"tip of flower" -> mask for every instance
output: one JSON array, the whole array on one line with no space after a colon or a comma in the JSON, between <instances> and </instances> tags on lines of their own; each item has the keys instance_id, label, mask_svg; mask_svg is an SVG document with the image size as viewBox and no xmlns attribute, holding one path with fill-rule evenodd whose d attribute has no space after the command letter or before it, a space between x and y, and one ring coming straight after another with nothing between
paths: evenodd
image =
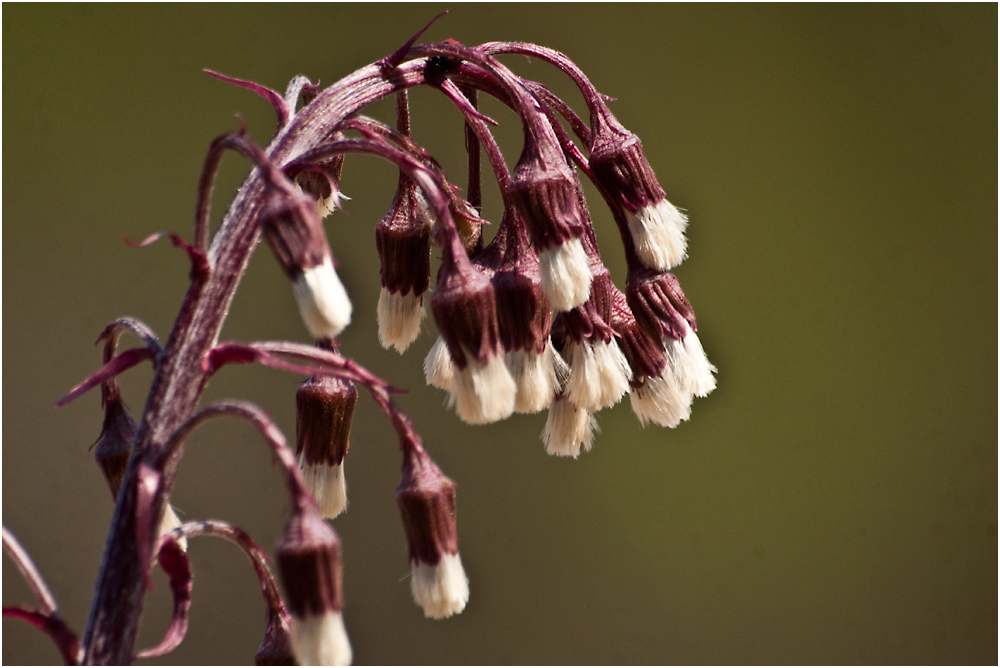
<instances>
[{"instance_id":1,"label":"tip of flower","mask_svg":"<svg viewBox=\"0 0 1000 668\"><path fill-rule=\"evenodd\" d=\"M307 488L313 496L319 507L321 516L328 519L333 519L346 510L347 504L346 484L343 463L338 465L328 464L302 465L303 478Z\"/></svg>"},{"instance_id":2,"label":"tip of flower","mask_svg":"<svg viewBox=\"0 0 1000 668\"><path fill-rule=\"evenodd\" d=\"M453 554L444 554L435 566L418 561L413 562L411 589L414 600L421 606L427 618L442 619L464 611L469 598L469 584L458 553Z\"/></svg>"},{"instance_id":3,"label":"tip of flower","mask_svg":"<svg viewBox=\"0 0 1000 668\"><path fill-rule=\"evenodd\" d=\"M423 304L422 295L418 295L411 291L406 295L391 292L383 286L380 293L377 309L377 314L379 337L380 344L387 349L394 346L401 355L416 339L419 335L422 321L426 314Z\"/></svg>"},{"instance_id":4,"label":"tip of flower","mask_svg":"<svg viewBox=\"0 0 1000 668\"><path fill-rule=\"evenodd\" d=\"M341 613L333 610L328 610L322 614L300 617L293 615L291 627L291 642L295 657L300 665L347 666L352 662L352 652Z\"/></svg>"},{"instance_id":5,"label":"tip of flower","mask_svg":"<svg viewBox=\"0 0 1000 668\"><path fill-rule=\"evenodd\" d=\"M627 212L628 226L631 237L640 258L648 267L664 272L680 264L687 256L687 242L684 235L687 225L687 217L667 200L662 200L642 206L635 213Z\"/></svg>"},{"instance_id":6,"label":"tip of flower","mask_svg":"<svg viewBox=\"0 0 1000 668\"><path fill-rule=\"evenodd\" d=\"M314 339L336 338L351 321L352 306L345 289L334 269L331 258L327 258L322 264L305 269L293 284L293 289L303 321Z\"/></svg>"},{"instance_id":7,"label":"tip of flower","mask_svg":"<svg viewBox=\"0 0 1000 668\"><path fill-rule=\"evenodd\" d=\"M608 343L601 341L594 343L586 341L569 343L570 375L565 390L566 397L576 405L590 412L595 412L613 405L619 401L628 389L628 384L631 374L628 363L617 342L613 339Z\"/></svg>"},{"instance_id":8,"label":"tip of flower","mask_svg":"<svg viewBox=\"0 0 1000 668\"><path fill-rule=\"evenodd\" d=\"M695 332L685 323L685 335L681 340L664 339L664 346L666 350L670 369L677 383L681 390L699 397L705 397L714 390L716 385L714 374L717 370L715 366L710 363Z\"/></svg>"},{"instance_id":9,"label":"tip of flower","mask_svg":"<svg viewBox=\"0 0 1000 668\"><path fill-rule=\"evenodd\" d=\"M567 399L559 398L552 402L544 429L541 436L547 453L554 456L577 458L582 451L588 451L592 448L595 432L599 430L595 418L587 411L578 407Z\"/></svg>"},{"instance_id":10,"label":"tip of flower","mask_svg":"<svg viewBox=\"0 0 1000 668\"><path fill-rule=\"evenodd\" d=\"M532 351L519 350L505 353L504 360L516 383L515 412L526 414L538 413L550 405L559 387L555 358L559 354L554 351L550 340L541 354L537 354Z\"/></svg>"},{"instance_id":11,"label":"tip of flower","mask_svg":"<svg viewBox=\"0 0 1000 668\"><path fill-rule=\"evenodd\" d=\"M630 389L630 400L633 411L643 427L648 422L664 427L673 428L689 418L692 399L692 394L681 389L666 370L663 375L646 379L642 386Z\"/></svg>"},{"instance_id":12,"label":"tip of flower","mask_svg":"<svg viewBox=\"0 0 1000 668\"><path fill-rule=\"evenodd\" d=\"M451 388L454 376L454 365L444 339L439 336L425 358L424 365L425 378L428 385L447 391Z\"/></svg>"},{"instance_id":13,"label":"tip of flower","mask_svg":"<svg viewBox=\"0 0 1000 668\"><path fill-rule=\"evenodd\" d=\"M589 261L580 240L575 238L567 241L560 245L541 250L538 254L541 287L553 307L562 311L568 311L584 303L589 297L592 277Z\"/></svg>"},{"instance_id":14,"label":"tip of flower","mask_svg":"<svg viewBox=\"0 0 1000 668\"><path fill-rule=\"evenodd\" d=\"M487 424L505 419L513 413L517 388L515 383L501 356L490 356L485 365L479 363L470 353L466 352L468 364L464 369L456 369L449 389L448 407L453 407L460 419L469 424Z\"/></svg>"}]
</instances>

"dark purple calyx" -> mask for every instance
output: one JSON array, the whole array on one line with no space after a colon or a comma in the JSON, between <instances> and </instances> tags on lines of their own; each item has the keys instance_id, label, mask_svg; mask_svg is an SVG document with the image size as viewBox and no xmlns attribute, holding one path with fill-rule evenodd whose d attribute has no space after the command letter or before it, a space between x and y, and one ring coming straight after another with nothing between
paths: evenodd
<instances>
[{"instance_id":1,"label":"dark purple calyx","mask_svg":"<svg viewBox=\"0 0 1000 668\"><path fill-rule=\"evenodd\" d=\"M297 411L296 428L297 439L296 453L305 465L340 465L348 452L350 430L358 393L352 382L336 377L323 375L311 377L301 384L296 394L296 407Z\"/></svg>"},{"instance_id":2,"label":"dark purple calyx","mask_svg":"<svg viewBox=\"0 0 1000 668\"><path fill-rule=\"evenodd\" d=\"M635 213L639 208L656 203L664 199L666 195L644 155L641 142L638 137L631 133L624 136L609 132L595 135L595 142L590 154L589 162L596 184L609 196L615 199L630 212Z\"/></svg>"},{"instance_id":3,"label":"dark purple calyx","mask_svg":"<svg viewBox=\"0 0 1000 668\"><path fill-rule=\"evenodd\" d=\"M647 378L659 376L666 366L666 355L661 340L650 336L636 321L626 302L626 296L616 289L613 299L611 324L618 337L619 345L627 360L632 371L631 386L637 387L643 384Z\"/></svg>"},{"instance_id":4,"label":"dark purple calyx","mask_svg":"<svg viewBox=\"0 0 1000 668\"><path fill-rule=\"evenodd\" d=\"M458 553L454 481L448 478L422 449L410 448L404 454L404 465L396 496L408 544L410 560L432 565L437 564L444 555Z\"/></svg>"},{"instance_id":5,"label":"dark purple calyx","mask_svg":"<svg viewBox=\"0 0 1000 668\"><path fill-rule=\"evenodd\" d=\"M294 281L304 270L323 264L331 255L328 242L314 202L306 195L295 197L289 196L283 197L281 202L274 203L266 213L263 226L263 234L286 274Z\"/></svg>"},{"instance_id":6,"label":"dark purple calyx","mask_svg":"<svg viewBox=\"0 0 1000 668\"><path fill-rule=\"evenodd\" d=\"M285 591L289 610L295 617L321 616L330 611L341 611L343 606L342 591L342 566L340 541L332 528L325 523L314 508L306 508L292 516L277 552L277 560Z\"/></svg>"},{"instance_id":7,"label":"dark purple calyx","mask_svg":"<svg viewBox=\"0 0 1000 668\"><path fill-rule=\"evenodd\" d=\"M428 288L430 280L430 253L432 221L425 206L417 195L416 188L408 177L401 175L395 198L388 213L376 226L375 234L376 246L381 265L380 272L381 285L391 293L420 295Z\"/></svg>"},{"instance_id":8,"label":"dark purple calyx","mask_svg":"<svg viewBox=\"0 0 1000 668\"><path fill-rule=\"evenodd\" d=\"M693 331L697 330L694 312L680 287L678 280L671 272L660 272L642 267L630 267L625 293L628 305L632 312L637 323L650 335L658 339L670 338L676 340L682 339L686 333L686 323Z\"/></svg>"},{"instance_id":9,"label":"dark purple calyx","mask_svg":"<svg viewBox=\"0 0 1000 668\"><path fill-rule=\"evenodd\" d=\"M457 368L464 369L468 366L467 354L483 365L499 352L499 347L495 293L490 280L477 270L463 253L456 256L456 250L447 246L438 276L437 285L431 300L431 307L439 331Z\"/></svg>"},{"instance_id":10,"label":"dark purple calyx","mask_svg":"<svg viewBox=\"0 0 1000 668\"><path fill-rule=\"evenodd\" d=\"M562 328L567 337L578 343L584 341L609 343L614 337L614 331L610 324L612 317L612 303L614 286L608 271L602 267L603 271L594 275L589 299L581 305L567 312L562 312L556 317L562 321Z\"/></svg>"}]
</instances>

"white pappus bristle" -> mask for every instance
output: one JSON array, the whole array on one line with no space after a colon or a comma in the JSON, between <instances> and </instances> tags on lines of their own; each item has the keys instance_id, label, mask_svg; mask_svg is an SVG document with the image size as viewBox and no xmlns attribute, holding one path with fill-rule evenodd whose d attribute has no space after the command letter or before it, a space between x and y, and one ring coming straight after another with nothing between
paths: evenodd
<instances>
[{"instance_id":1,"label":"white pappus bristle","mask_svg":"<svg viewBox=\"0 0 1000 668\"><path fill-rule=\"evenodd\" d=\"M316 339L327 338L335 338L351 322L352 306L343 285L333 267L332 260L328 257L322 264L305 269L293 284L293 290L304 322L311 335Z\"/></svg>"},{"instance_id":2,"label":"white pappus bristle","mask_svg":"<svg viewBox=\"0 0 1000 668\"><path fill-rule=\"evenodd\" d=\"M667 368L660 376L649 378L639 387L630 389L630 398L632 410L643 427L648 422L665 427L674 428L682 421L689 419L692 399L692 394L680 388Z\"/></svg>"},{"instance_id":3,"label":"white pappus bristle","mask_svg":"<svg viewBox=\"0 0 1000 668\"><path fill-rule=\"evenodd\" d=\"M687 217L667 200L663 200L640 207L635 213L627 212L628 226L632 240L640 257L646 265L659 271L666 271L679 264L686 258L687 242L684 235L687 225Z\"/></svg>"},{"instance_id":4,"label":"white pappus bristle","mask_svg":"<svg viewBox=\"0 0 1000 668\"><path fill-rule=\"evenodd\" d=\"M460 419L469 424L486 424L505 419L513 413L517 387L501 356L489 356L485 365L478 362L472 355L464 351L468 364L465 369L455 368L447 403L449 408L454 408Z\"/></svg>"},{"instance_id":5,"label":"white pappus bristle","mask_svg":"<svg viewBox=\"0 0 1000 668\"><path fill-rule=\"evenodd\" d=\"M415 560L412 565L411 591L415 601L419 604L428 618L443 619L463 611L469 599L469 584L458 553L454 554L444 554L435 566Z\"/></svg>"},{"instance_id":6,"label":"white pappus bristle","mask_svg":"<svg viewBox=\"0 0 1000 668\"><path fill-rule=\"evenodd\" d=\"M158 534L163 535L181 526L182 522L176 513L172 505L167 503L164 508L160 523L158 529ZM187 550L187 537L181 537L177 541L181 548L185 551Z\"/></svg>"},{"instance_id":7,"label":"white pappus bristle","mask_svg":"<svg viewBox=\"0 0 1000 668\"><path fill-rule=\"evenodd\" d=\"M403 353L419 335L422 321L426 314L423 304L423 298L412 291L405 295L401 293L393 293L383 286L380 293L377 309L378 331L380 344L385 348L395 347L399 353Z\"/></svg>"},{"instance_id":8,"label":"white pappus bristle","mask_svg":"<svg viewBox=\"0 0 1000 668\"><path fill-rule=\"evenodd\" d=\"M338 207L338 203L342 200L349 200L350 198L343 194L338 190L331 191L331 195L323 199L316 200L317 210L321 219L326 217L335 211Z\"/></svg>"},{"instance_id":9,"label":"white pappus bristle","mask_svg":"<svg viewBox=\"0 0 1000 668\"><path fill-rule=\"evenodd\" d=\"M613 405L619 401L627 390L631 372L627 360L616 341L612 339L608 344L601 341L594 343L586 341L569 343L567 356L570 363L570 375L564 393L574 404L591 412L595 412Z\"/></svg>"},{"instance_id":10,"label":"white pappus bristle","mask_svg":"<svg viewBox=\"0 0 1000 668\"><path fill-rule=\"evenodd\" d=\"M592 448L595 431L599 431L595 418L587 411L575 405L568 399L558 398L550 405L546 423L542 433L542 439L548 455L577 458L582 450L587 452Z\"/></svg>"},{"instance_id":11,"label":"white pappus bristle","mask_svg":"<svg viewBox=\"0 0 1000 668\"><path fill-rule=\"evenodd\" d=\"M306 464L300 460L300 465L306 487L312 494L318 505L322 516L328 519L333 519L346 510L347 504L346 484L343 464Z\"/></svg>"},{"instance_id":12,"label":"white pappus bristle","mask_svg":"<svg viewBox=\"0 0 1000 668\"><path fill-rule=\"evenodd\" d=\"M717 371L716 367L710 363L695 332L685 322L685 334L682 340L664 339L663 343L668 356L668 366L671 370L680 388L698 397L705 397L716 388L716 381L713 374Z\"/></svg>"},{"instance_id":13,"label":"white pappus bristle","mask_svg":"<svg viewBox=\"0 0 1000 668\"><path fill-rule=\"evenodd\" d=\"M592 278L589 261L580 240L573 238L559 245L538 252L540 279L540 286L554 308L563 311L568 311L584 303L589 297Z\"/></svg>"},{"instance_id":14,"label":"white pappus bristle","mask_svg":"<svg viewBox=\"0 0 1000 668\"><path fill-rule=\"evenodd\" d=\"M439 336L429 351L424 362L424 368L425 378L428 385L444 390L449 390L452 384L454 376L454 365L444 339Z\"/></svg>"},{"instance_id":15,"label":"white pappus bristle","mask_svg":"<svg viewBox=\"0 0 1000 668\"><path fill-rule=\"evenodd\" d=\"M546 347L540 355L532 351L522 350L504 353L504 358L517 387L514 410L518 413L533 414L545 409L551 402L559 389L555 358L559 354L554 351L551 341L548 341Z\"/></svg>"},{"instance_id":16,"label":"white pappus bristle","mask_svg":"<svg viewBox=\"0 0 1000 668\"><path fill-rule=\"evenodd\" d=\"M319 665L330 666L343 666L350 665L352 658L352 652L341 613L334 610L329 610L319 615L308 614L304 617L293 616L291 626L291 639L292 649L297 662L303 666Z\"/></svg>"}]
</instances>

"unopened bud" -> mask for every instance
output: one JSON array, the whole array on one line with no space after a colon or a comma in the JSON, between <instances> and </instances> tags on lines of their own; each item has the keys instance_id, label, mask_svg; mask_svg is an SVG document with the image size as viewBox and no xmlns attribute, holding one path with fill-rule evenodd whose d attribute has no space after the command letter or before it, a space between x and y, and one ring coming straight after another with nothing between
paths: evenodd
<instances>
[{"instance_id":1,"label":"unopened bud","mask_svg":"<svg viewBox=\"0 0 1000 668\"><path fill-rule=\"evenodd\" d=\"M300 665L347 665L351 663L352 653L342 618L342 567L340 542L332 528L311 507L294 514L287 527L282 541L277 550L277 560L291 617L291 642L295 657Z\"/></svg>"},{"instance_id":2,"label":"unopened bud","mask_svg":"<svg viewBox=\"0 0 1000 668\"><path fill-rule=\"evenodd\" d=\"M404 467L396 496L406 535L412 572L411 588L414 599L423 609L427 617L439 619L451 616L464 610L469 597L468 581L458 554L454 482L447 477L421 448L408 448L404 455Z\"/></svg>"},{"instance_id":3,"label":"unopened bud","mask_svg":"<svg viewBox=\"0 0 1000 668\"><path fill-rule=\"evenodd\" d=\"M347 501L344 471L344 459L348 451L350 428L358 393L352 382L328 376L315 376L302 383L296 394L296 410L297 454L305 483L318 505L322 516L331 519L337 516L346 509Z\"/></svg>"},{"instance_id":4,"label":"unopened bud","mask_svg":"<svg viewBox=\"0 0 1000 668\"><path fill-rule=\"evenodd\" d=\"M137 433L137 425L128 413L115 387L115 391L109 393L105 408L105 414L102 430L94 449L94 456L104 475L113 497L116 498L124 476Z\"/></svg>"}]
</instances>

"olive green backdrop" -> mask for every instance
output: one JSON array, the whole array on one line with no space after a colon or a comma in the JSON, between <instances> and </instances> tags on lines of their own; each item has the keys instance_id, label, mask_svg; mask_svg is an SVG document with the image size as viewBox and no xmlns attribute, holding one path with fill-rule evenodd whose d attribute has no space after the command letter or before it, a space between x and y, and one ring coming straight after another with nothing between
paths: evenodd
<instances>
[{"instance_id":1,"label":"olive green backdrop","mask_svg":"<svg viewBox=\"0 0 1000 668\"><path fill-rule=\"evenodd\" d=\"M165 339L186 288L187 258L165 242L137 251L121 242L166 229L189 236L196 184L209 141L245 120L255 141L266 142L274 128L273 111L257 96L207 77L205 67L279 88L299 72L327 84L393 51L443 7L452 9L423 39L534 41L565 51L610 95L621 122L638 134L671 200L690 212L690 259L676 271L697 312L702 342L719 371L717 392L695 403L691 421L674 430L639 427L626 402L601 414L595 450L574 461L546 457L539 437L545 416L518 416L489 428L463 426L423 381L420 363L434 336L433 323L403 358L378 347L375 320L379 276L372 231L395 191L395 170L371 158L349 159L343 190L353 198L327 228L356 310L342 350L410 392L401 399L441 467L458 482L460 550L471 581L471 601L462 616L433 623L410 601L405 545L393 497L401 464L392 430L367 398L359 402L347 467L351 506L335 523L344 543L345 618L358 663L684 663L997 663L997 414L995 325L997 321L997 6L313 5L3 6L3 519L35 557L73 627L83 629L113 503L88 450L101 428L97 392L57 411L53 402L101 364L92 342L106 322L125 314L144 319ZM287 518L287 499L261 439L244 424L219 421L200 430L188 446L173 501L185 518L219 518L239 524L271 551ZM264 611L247 560L227 543L201 538L190 547L196 582L188 638L164 663L246 663L259 643ZM224 339L306 339L287 281L266 249L254 257L224 331ZM260 403L292 435L295 376L258 368L231 367L213 379L207 398L240 397ZM459 181L464 170L460 116L432 90L413 93L414 133ZM57 663L49 641L20 621L3 621L3 663ZM161 576L142 623L141 646L158 643L171 603ZM612 219L595 200L594 213L606 262L620 283L625 269ZM550 67L508 57L516 72L546 81L576 105L574 90ZM215 220L249 167L235 155L224 162ZM144 365L123 380L127 403L140 412L152 372ZM518 120L493 104L509 160L521 150ZM30 594L5 557L3 603L30 603ZM486 215L498 217L496 190L486 190ZM391 103L371 112L391 121Z\"/></svg>"}]
</instances>

